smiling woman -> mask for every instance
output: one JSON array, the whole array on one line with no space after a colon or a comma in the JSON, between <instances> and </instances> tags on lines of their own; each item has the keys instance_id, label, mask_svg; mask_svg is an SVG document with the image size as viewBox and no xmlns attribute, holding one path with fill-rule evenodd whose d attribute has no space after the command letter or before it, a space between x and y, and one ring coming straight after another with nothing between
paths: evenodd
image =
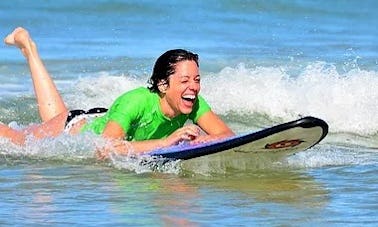
<instances>
[{"instance_id":1,"label":"smiling woman","mask_svg":"<svg viewBox=\"0 0 378 227\"><path fill-rule=\"evenodd\" d=\"M18 131L0 123L0 136L5 137L18 144L23 144L27 136L32 136L36 138L54 137L64 132L75 134L85 131L91 131L104 137L111 141L112 147L102 148L98 151L99 158L107 158L111 150L120 154L129 153L128 146L122 141L129 140L135 152L143 152L158 148L166 147L177 144L182 141L191 141L191 143L198 143L228 137L234 135L232 131L211 109L203 97L199 96L200 88L200 77L198 59L198 55L186 50L181 49L169 50L159 57L155 64L148 88L139 88L126 92L116 99L109 109L101 108L95 108L89 111L77 110L68 111L66 106L39 56L36 45L24 28L17 28L5 38L5 43L18 47L26 58L29 65L42 124ZM194 124L184 124L190 119ZM201 130L206 133L201 135Z\"/></svg>"}]
</instances>

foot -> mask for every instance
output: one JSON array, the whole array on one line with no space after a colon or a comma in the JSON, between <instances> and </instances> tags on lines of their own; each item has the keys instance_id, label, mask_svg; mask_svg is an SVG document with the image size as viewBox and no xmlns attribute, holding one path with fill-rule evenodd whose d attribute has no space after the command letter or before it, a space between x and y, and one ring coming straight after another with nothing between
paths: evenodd
<instances>
[{"instance_id":1,"label":"foot","mask_svg":"<svg viewBox=\"0 0 378 227\"><path fill-rule=\"evenodd\" d=\"M12 45L16 46L21 49L21 50L26 57L28 52L27 50L30 50L34 44L30 37L30 36L27 30L21 27L17 27L19 28L14 29L14 31L7 36L5 37L4 42L8 45Z\"/></svg>"}]
</instances>

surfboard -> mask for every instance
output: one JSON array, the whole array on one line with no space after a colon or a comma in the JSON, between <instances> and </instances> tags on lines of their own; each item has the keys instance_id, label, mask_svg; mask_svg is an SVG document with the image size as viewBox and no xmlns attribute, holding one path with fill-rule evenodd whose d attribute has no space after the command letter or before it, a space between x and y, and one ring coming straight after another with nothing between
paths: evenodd
<instances>
[{"instance_id":1,"label":"surfboard","mask_svg":"<svg viewBox=\"0 0 378 227\"><path fill-rule=\"evenodd\" d=\"M260 153L284 153L291 154L308 149L319 143L328 133L328 124L321 119L309 116L303 118L260 130L260 131L246 133L221 140L191 145L187 143L177 145L166 148L157 149L147 153L150 156L157 156L163 158L177 160L177 159L186 160L221 152L227 152Z\"/></svg>"}]
</instances>

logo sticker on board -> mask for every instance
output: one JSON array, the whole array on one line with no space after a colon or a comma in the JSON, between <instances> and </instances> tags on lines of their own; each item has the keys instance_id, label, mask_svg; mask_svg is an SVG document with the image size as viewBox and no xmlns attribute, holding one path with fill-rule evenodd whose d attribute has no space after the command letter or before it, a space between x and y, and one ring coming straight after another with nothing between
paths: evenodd
<instances>
[{"instance_id":1,"label":"logo sticker on board","mask_svg":"<svg viewBox=\"0 0 378 227\"><path fill-rule=\"evenodd\" d=\"M265 149L276 149L289 148L294 147L300 144L305 141L298 139L294 139L292 140L284 140L277 142L265 145Z\"/></svg>"}]
</instances>

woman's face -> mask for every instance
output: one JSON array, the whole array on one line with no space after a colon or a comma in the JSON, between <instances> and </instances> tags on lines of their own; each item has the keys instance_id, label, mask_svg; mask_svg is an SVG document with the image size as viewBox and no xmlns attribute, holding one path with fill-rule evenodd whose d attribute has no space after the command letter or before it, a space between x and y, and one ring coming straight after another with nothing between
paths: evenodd
<instances>
[{"instance_id":1,"label":"woman's face","mask_svg":"<svg viewBox=\"0 0 378 227\"><path fill-rule=\"evenodd\" d=\"M169 117L173 117L182 114L190 114L197 99L200 89L200 81L199 68L195 61L186 60L177 63L175 67L175 73L169 76L169 85L166 90L165 94L165 98L169 108L168 113ZM170 116L169 115L174 115Z\"/></svg>"}]
</instances>

